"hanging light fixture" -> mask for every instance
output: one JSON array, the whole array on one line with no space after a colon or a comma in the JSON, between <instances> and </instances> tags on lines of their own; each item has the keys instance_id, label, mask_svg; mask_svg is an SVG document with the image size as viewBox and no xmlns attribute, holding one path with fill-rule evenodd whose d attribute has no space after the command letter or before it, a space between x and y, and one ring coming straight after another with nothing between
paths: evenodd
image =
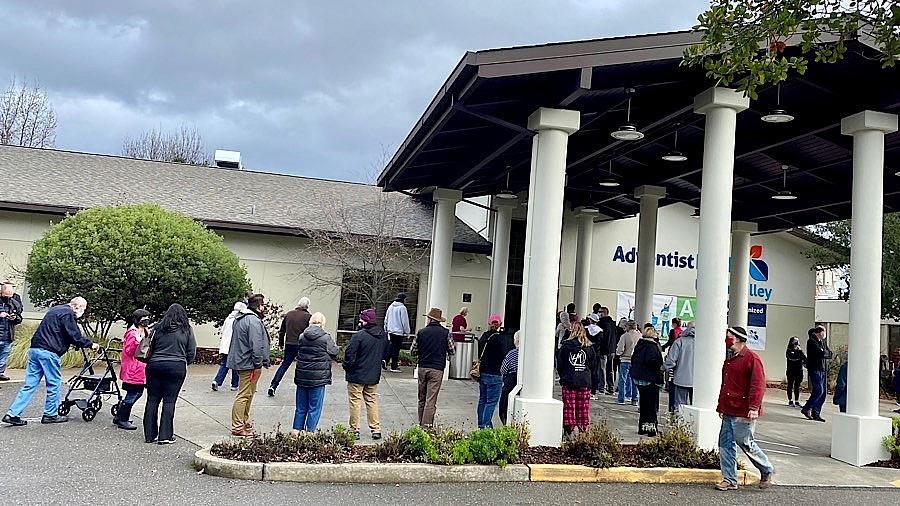
<instances>
[{"instance_id":1,"label":"hanging light fixture","mask_svg":"<svg viewBox=\"0 0 900 506\"><path fill-rule=\"evenodd\" d=\"M674 138L673 149L664 154L661 158L662 160L670 162L683 162L687 160L687 156L686 156L681 152L677 150L678 132L678 128L679 124L676 124L676 128L674 134Z\"/></svg>"},{"instance_id":2,"label":"hanging light fixture","mask_svg":"<svg viewBox=\"0 0 900 506\"><path fill-rule=\"evenodd\" d=\"M786 180L787 172L789 168L787 165L782 165L783 175L783 189L775 194L771 198L775 200L793 200L797 199L797 196L792 194L786 187Z\"/></svg>"},{"instance_id":3,"label":"hanging light fixture","mask_svg":"<svg viewBox=\"0 0 900 506\"><path fill-rule=\"evenodd\" d=\"M506 188L495 195L497 199L511 200L517 198L517 195L510 190L510 168L511 167L507 166L506 181Z\"/></svg>"},{"instance_id":4,"label":"hanging light fixture","mask_svg":"<svg viewBox=\"0 0 900 506\"><path fill-rule=\"evenodd\" d=\"M762 121L770 123L786 123L794 120L794 116L790 114L780 106L780 82L776 86L776 107L761 117Z\"/></svg>"},{"instance_id":5,"label":"hanging light fixture","mask_svg":"<svg viewBox=\"0 0 900 506\"><path fill-rule=\"evenodd\" d=\"M632 88L626 88L624 92L628 95L627 104L626 122L610 134L614 138L618 140L629 141L635 141L643 138L644 134L638 130L636 125L630 122L631 100L631 95L636 91Z\"/></svg>"},{"instance_id":6,"label":"hanging light fixture","mask_svg":"<svg viewBox=\"0 0 900 506\"><path fill-rule=\"evenodd\" d=\"M597 184L602 187L616 187L620 186L620 182L616 178L612 171L612 159L609 162L609 171L607 176L600 179Z\"/></svg>"}]
</instances>

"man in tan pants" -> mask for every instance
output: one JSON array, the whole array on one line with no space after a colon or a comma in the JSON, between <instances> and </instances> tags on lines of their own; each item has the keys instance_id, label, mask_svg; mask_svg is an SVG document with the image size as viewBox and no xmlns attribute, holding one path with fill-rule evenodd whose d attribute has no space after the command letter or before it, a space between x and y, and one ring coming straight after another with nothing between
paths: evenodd
<instances>
[{"instance_id":1,"label":"man in tan pants","mask_svg":"<svg viewBox=\"0 0 900 506\"><path fill-rule=\"evenodd\" d=\"M440 324L446 320L442 316L442 310L438 308L431 308L427 315L428 321L427 325L418 331L411 353L418 358L418 419L420 425L428 427L433 426L437 399L440 390L448 355L452 349L452 342L449 337L449 331Z\"/></svg>"},{"instance_id":2,"label":"man in tan pants","mask_svg":"<svg viewBox=\"0 0 900 506\"><path fill-rule=\"evenodd\" d=\"M359 314L360 330L353 334L346 348L343 366L345 370L348 387L349 411L349 426L359 440L360 434L359 422L360 414L360 399L364 400L367 412L367 419L373 440L378 440L382 437L378 413L377 388L381 375L381 361L389 341L383 329L376 324L376 314L374 309L366 309Z\"/></svg>"},{"instance_id":3,"label":"man in tan pants","mask_svg":"<svg viewBox=\"0 0 900 506\"><path fill-rule=\"evenodd\" d=\"M253 436L249 415L252 402L263 367L269 368L269 337L262 320L266 310L265 297L261 294L255 294L249 298L247 308L236 317L233 325L232 340L227 360L227 368L239 371L239 388L232 408L232 435L240 437Z\"/></svg>"}]
</instances>

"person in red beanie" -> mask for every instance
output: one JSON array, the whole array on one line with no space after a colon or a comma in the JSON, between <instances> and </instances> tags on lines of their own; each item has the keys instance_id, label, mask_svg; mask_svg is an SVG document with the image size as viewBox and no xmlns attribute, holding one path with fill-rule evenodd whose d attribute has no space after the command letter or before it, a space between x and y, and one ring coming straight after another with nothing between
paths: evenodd
<instances>
[{"instance_id":1,"label":"person in red beanie","mask_svg":"<svg viewBox=\"0 0 900 506\"><path fill-rule=\"evenodd\" d=\"M762 414L762 401L766 389L765 374L761 360L758 355L747 347L748 333L743 327L728 327L727 336L733 340L722 369L722 380L717 409L722 422L719 437L720 466L724 480L715 487L719 490L734 490L738 489L737 480L736 446L740 447L761 474L759 487L764 489L770 487L773 483L774 468L766 455L754 440L756 421Z\"/></svg>"},{"instance_id":2,"label":"person in red beanie","mask_svg":"<svg viewBox=\"0 0 900 506\"><path fill-rule=\"evenodd\" d=\"M377 393L377 387L381 377L381 361L389 342L386 334L376 321L376 313L374 309L364 309L359 316L359 330L353 334L347 346L343 363L347 382L349 406L349 425L356 438L360 438L360 399L366 403L367 421L373 440L378 440L382 438Z\"/></svg>"}]
</instances>

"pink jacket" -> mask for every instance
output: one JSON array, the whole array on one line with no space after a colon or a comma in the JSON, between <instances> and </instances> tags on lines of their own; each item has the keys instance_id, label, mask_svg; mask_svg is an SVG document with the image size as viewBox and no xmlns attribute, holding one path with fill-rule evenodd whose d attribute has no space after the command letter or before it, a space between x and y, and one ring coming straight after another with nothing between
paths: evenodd
<instances>
[{"instance_id":1,"label":"pink jacket","mask_svg":"<svg viewBox=\"0 0 900 506\"><path fill-rule=\"evenodd\" d=\"M123 345L121 357L120 379L124 382L137 385L143 385L146 383L145 376L145 370L146 364L136 360L135 355L139 345L138 338L138 329L132 325L126 332L123 339Z\"/></svg>"}]
</instances>

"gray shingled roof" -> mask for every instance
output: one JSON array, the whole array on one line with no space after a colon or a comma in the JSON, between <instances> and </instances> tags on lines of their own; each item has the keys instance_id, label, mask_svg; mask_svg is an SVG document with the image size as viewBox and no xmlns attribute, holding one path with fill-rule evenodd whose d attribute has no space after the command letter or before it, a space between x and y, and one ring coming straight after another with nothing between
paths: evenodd
<instances>
[{"instance_id":1,"label":"gray shingled roof","mask_svg":"<svg viewBox=\"0 0 900 506\"><path fill-rule=\"evenodd\" d=\"M420 202L400 193L383 194L381 188L371 185L242 170L234 170L132 159L123 157L56 150L0 146L0 208L43 208L48 211L77 209L128 203L154 203L205 222L216 228L241 228L284 233L298 233L301 228L316 229L326 225L322 217L323 207L340 202L350 209L352 232L360 234L372 234L369 219L379 197L412 203L400 207L408 210L398 222L396 235L405 239L430 241L433 217L432 204ZM457 248L482 250L489 245L483 238L458 219L455 240Z\"/></svg>"}]
</instances>

